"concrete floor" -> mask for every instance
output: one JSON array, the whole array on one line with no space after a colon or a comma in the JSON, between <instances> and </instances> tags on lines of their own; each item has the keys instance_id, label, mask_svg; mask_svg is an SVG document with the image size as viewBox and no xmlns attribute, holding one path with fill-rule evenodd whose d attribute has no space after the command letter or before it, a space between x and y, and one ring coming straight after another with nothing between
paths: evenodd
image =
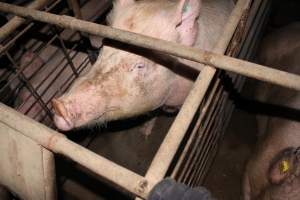
<instances>
[{"instance_id":1,"label":"concrete floor","mask_svg":"<svg viewBox=\"0 0 300 200\"><path fill-rule=\"evenodd\" d=\"M107 128L100 128L97 133L92 133L88 138L93 140L89 143L88 148L92 151L118 164L139 174L144 175L150 164L154 155L161 143L174 118L169 116L161 115L154 127L152 134L146 137L142 132L141 126L143 125L144 119L127 120L122 122L115 122L107 125ZM121 199L131 199L127 196L117 192L105 184L103 184L94 177L98 176L92 174L80 166L74 164L58 158L58 175L60 182L59 199L71 200L80 199L98 200ZM78 142L87 144L85 136L81 138L83 133L79 131L78 133L74 133L71 139Z\"/></svg>"},{"instance_id":2,"label":"concrete floor","mask_svg":"<svg viewBox=\"0 0 300 200\"><path fill-rule=\"evenodd\" d=\"M230 200L239 199L241 192L242 180L246 162L248 159L255 144L256 139L255 134L256 125L254 116L240 110L235 110L228 128L215 160L212 166L205 179L204 186L208 188L214 195L217 199L222 200Z\"/></svg>"}]
</instances>

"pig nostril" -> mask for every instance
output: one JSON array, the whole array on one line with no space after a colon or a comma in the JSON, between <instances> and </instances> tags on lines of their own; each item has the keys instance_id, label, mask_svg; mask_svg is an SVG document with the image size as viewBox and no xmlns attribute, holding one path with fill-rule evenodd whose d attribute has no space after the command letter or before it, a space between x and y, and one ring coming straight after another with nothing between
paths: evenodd
<instances>
[{"instance_id":1,"label":"pig nostril","mask_svg":"<svg viewBox=\"0 0 300 200\"><path fill-rule=\"evenodd\" d=\"M53 99L52 102L52 104L55 114L59 115L57 116L66 117L67 115L67 111L65 107L62 102L56 99Z\"/></svg>"}]
</instances>

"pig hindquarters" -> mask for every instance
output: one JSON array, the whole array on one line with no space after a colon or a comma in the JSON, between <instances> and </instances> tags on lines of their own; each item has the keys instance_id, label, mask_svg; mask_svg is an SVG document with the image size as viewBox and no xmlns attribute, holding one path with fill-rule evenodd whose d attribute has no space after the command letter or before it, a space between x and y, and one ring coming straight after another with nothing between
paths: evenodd
<instances>
[{"instance_id":1,"label":"pig hindquarters","mask_svg":"<svg viewBox=\"0 0 300 200\"><path fill-rule=\"evenodd\" d=\"M104 46L95 64L89 72L77 79L69 91L59 98L53 100L54 114L54 122L59 129L66 131L78 127L136 116L156 109L164 105L172 107L178 107L182 104L190 89L192 84L192 80L171 69L162 66L145 57L108 46ZM113 9L109 15L108 20L110 26L120 29L174 42L189 46L193 46L207 50L211 50L216 43L220 35L233 6L232 2L228 0L181 0L177 2L165 0L161 1L156 0L150 1L115 0ZM195 63L180 59L180 61L190 65Z\"/></svg>"},{"instance_id":2,"label":"pig hindquarters","mask_svg":"<svg viewBox=\"0 0 300 200\"><path fill-rule=\"evenodd\" d=\"M274 104L286 107L286 117L282 117L282 114L277 117L268 117L264 128L265 132L260 137L259 145L255 153L247 165L244 180L244 200L258 199L267 200L296 200L300 199L300 127L299 119L300 96L299 92L294 91L274 86L264 84L257 94L259 98L264 100L268 103ZM295 73L300 75L300 24L292 24L271 34L265 38L261 46L261 51L259 54L262 64L271 65L279 69Z\"/></svg>"}]
</instances>

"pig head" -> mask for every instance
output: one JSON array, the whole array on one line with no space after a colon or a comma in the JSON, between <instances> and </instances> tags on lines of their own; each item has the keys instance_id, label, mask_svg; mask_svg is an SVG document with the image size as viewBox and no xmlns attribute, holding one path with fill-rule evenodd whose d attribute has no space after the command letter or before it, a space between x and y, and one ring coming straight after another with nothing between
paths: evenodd
<instances>
[{"instance_id":1,"label":"pig head","mask_svg":"<svg viewBox=\"0 0 300 200\"><path fill-rule=\"evenodd\" d=\"M259 144L256 149L256 150L247 164L244 179L244 200L281 200L286 199L295 200L299 199L300 189L300 163L299 158L300 134L299 111L300 95L298 95L296 91L291 91L280 88L278 90L277 95L271 95L275 99L280 99L286 103L282 103L283 107L274 110L282 112L277 116L273 116L268 119L267 128L265 134L259 138Z\"/></svg>"},{"instance_id":2,"label":"pig head","mask_svg":"<svg viewBox=\"0 0 300 200\"><path fill-rule=\"evenodd\" d=\"M270 164L265 172L265 175L267 179L263 190L256 190L258 185L253 182L253 177L247 177L246 181L247 181L244 186L247 192L243 199L248 200L284 200L288 199L291 200L295 200L299 199L300 189L300 147L288 147L283 149L276 154L274 156L271 160L266 159L265 162ZM260 163L262 164L256 167L264 168L265 164ZM250 163L252 167L256 164ZM253 171L251 175L256 174Z\"/></svg>"},{"instance_id":3,"label":"pig head","mask_svg":"<svg viewBox=\"0 0 300 200\"><path fill-rule=\"evenodd\" d=\"M54 109L54 122L59 129L67 131L73 128L108 121L127 118L151 111L165 104L171 106L176 106L181 105L188 92L184 87L190 87L192 82L177 75L171 70L145 57L109 46L104 46L101 51L95 64L89 72L78 78L68 92L59 98L52 101ZM199 15L200 5L200 0L181 0L177 2L164 0L160 1L156 0L152 1L118 0L114 2L114 7L108 17L109 26L116 28L137 33L190 46L194 45L197 35L198 28L197 19ZM178 95L170 95L176 91ZM180 84L177 83L180 78Z\"/></svg>"},{"instance_id":4,"label":"pig head","mask_svg":"<svg viewBox=\"0 0 300 200\"><path fill-rule=\"evenodd\" d=\"M280 152L273 162L268 172L269 179L270 185L266 189L260 196L258 199L265 200L287 200L285 199L294 200L299 199L300 195L300 147L296 148L287 148Z\"/></svg>"}]
</instances>

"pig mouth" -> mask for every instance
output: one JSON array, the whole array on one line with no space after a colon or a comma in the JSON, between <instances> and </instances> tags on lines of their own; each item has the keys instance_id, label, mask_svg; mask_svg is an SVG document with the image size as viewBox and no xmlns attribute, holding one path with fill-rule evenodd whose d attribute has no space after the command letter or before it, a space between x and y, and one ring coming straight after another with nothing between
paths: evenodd
<instances>
[{"instance_id":1,"label":"pig mouth","mask_svg":"<svg viewBox=\"0 0 300 200\"><path fill-rule=\"evenodd\" d=\"M108 118L107 120L107 115L110 113L117 111L119 111L122 109L118 107L111 107L104 110L106 111L103 112L98 116L91 120L86 125L82 125L80 126L79 124L78 128L87 126L89 127L93 126L97 124L104 124L108 121L110 120Z\"/></svg>"}]
</instances>

